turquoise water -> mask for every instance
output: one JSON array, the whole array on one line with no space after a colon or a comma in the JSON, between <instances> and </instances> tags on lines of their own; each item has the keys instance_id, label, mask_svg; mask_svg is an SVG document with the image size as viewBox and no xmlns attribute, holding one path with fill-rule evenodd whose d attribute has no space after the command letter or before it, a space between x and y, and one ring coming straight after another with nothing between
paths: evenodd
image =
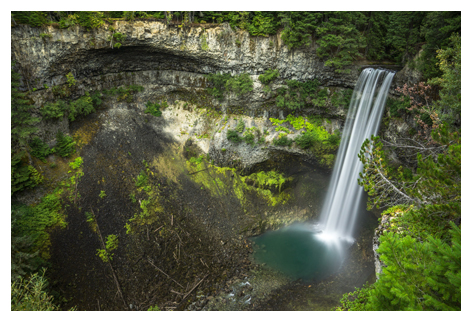
<instances>
[{"instance_id":1,"label":"turquoise water","mask_svg":"<svg viewBox=\"0 0 473 323\"><path fill-rule=\"evenodd\" d=\"M257 263L264 263L271 268L279 271L292 279L314 280L320 280L337 271L342 263L347 249L351 243L347 242L333 241L323 239L314 226L305 224L294 224L276 231L271 231L252 239L255 243L253 256Z\"/></svg>"}]
</instances>

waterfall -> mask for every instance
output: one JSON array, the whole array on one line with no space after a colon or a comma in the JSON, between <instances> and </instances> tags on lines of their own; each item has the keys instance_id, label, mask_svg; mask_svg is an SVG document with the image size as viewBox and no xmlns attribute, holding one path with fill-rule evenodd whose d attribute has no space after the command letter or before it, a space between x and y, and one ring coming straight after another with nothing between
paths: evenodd
<instances>
[{"instance_id":1,"label":"waterfall","mask_svg":"<svg viewBox=\"0 0 473 323\"><path fill-rule=\"evenodd\" d=\"M343 133L332 176L322 210L320 223L325 237L348 240L353 242L353 230L362 195L363 188L358 185L358 178L363 166L358 158L358 154L364 141L377 133L390 85L395 73L390 71L368 68L363 70L356 84L351 100Z\"/></svg>"}]
</instances>

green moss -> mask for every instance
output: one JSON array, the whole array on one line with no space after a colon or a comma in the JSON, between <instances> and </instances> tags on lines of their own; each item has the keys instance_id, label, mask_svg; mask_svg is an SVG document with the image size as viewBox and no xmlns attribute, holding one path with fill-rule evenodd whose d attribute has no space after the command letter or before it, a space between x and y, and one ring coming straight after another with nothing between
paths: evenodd
<instances>
[{"instance_id":1,"label":"green moss","mask_svg":"<svg viewBox=\"0 0 473 323\"><path fill-rule=\"evenodd\" d=\"M243 176L239 175L235 168L224 167L220 167L212 165L206 165L203 163L197 164L187 161L188 172L193 174L191 178L197 183L209 191L214 196L219 198L233 196L239 200L242 207L246 212L249 206L248 202L250 197L256 194L267 202L269 206L275 206L286 203L291 199L292 195L290 191L282 190L283 183L293 180L291 178L287 178L275 171L254 173L248 176ZM202 172L205 168L209 172Z\"/></svg>"}]
</instances>

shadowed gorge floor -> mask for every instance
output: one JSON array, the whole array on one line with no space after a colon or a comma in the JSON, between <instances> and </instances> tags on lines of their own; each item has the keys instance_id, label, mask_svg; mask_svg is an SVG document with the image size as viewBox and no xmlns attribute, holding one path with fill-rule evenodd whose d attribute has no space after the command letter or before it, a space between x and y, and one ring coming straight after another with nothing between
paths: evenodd
<instances>
[{"instance_id":1,"label":"shadowed gorge floor","mask_svg":"<svg viewBox=\"0 0 473 323\"><path fill-rule=\"evenodd\" d=\"M304 289L293 289L299 284L308 285L323 284L328 282L292 282L272 269L253 262L251 256L253 244L248 238L295 221L303 222L317 217L327 187L329 174L288 155L281 154L270 161L255 166L252 172L277 171L289 179L281 188L261 187L249 177L231 168L222 168L212 165L191 141L181 144L175 142L158 130L163 121L144 117L132 109L111 109L92 114L74 124L72 131L77 134L85 127L99 123L99 128L94 138L89 138L81 152L84 174L77 187L80 198L66 208L68 227L63 230L56 230L52 235L50 280L54 289L62 295L64 309L76 305L79 310L144 310L157 304L162 310L205 309L267 309L278 302L278 291L287 290L293 299L300 298ZM367 279L373 269L369 242L352 250L351 254L358 254L350 273L340 274L347 281L331 292L339 297L346 286L361 286L366 280L358 279L361 270ZM102 248L99 235L87 221L86 212L94 212L102 240L112 233L118 237L118 249L114 250L111 266L97 257L97 250ZM146 174L146 186L137 186L139 174ZM142 225L130 221L132 218L142 219ZM127 234L126 224L131 224L132 232ZM198 156L203 156L201 162L195 162ZM116 292L120 287L123 297ZM370 240L368 232L363 239Z\"/></svg>"}]
</instances>

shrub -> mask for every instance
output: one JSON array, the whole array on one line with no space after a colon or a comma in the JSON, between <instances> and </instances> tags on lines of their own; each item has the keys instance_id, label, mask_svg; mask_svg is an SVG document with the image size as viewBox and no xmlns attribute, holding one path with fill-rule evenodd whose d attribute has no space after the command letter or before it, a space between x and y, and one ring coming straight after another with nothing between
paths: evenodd
<instances>
[{"instance_id":1,"label":"shrub","mask_svg":"<svg viewBox=\"0 0 473 323\"><path fill-rule=\"evenodd\" d=\"M116 235L112 234L107 236L106 244L106 248L108 251L112 251L118 248L118 238Z\"/></svg>"},{"instance_id":2,"label":"shrub","mask_svg":"<svg viewBox=\"0 0 473 323\"><path fill-rule=\"evenodd\" d=\"M32 177L31 171L29 166L25 160L26 151L22 151L18 153L12 153L11 160L11 195L18 191L36 186L36 184Z\"/></svg>"},{"instance_id":3,"label":"shrub","mask_svg":"<svg viewBox=\"0 0 473 323\"><path fill-rule=\"evenodd\" d=\"M76 100L70 103L69 108L69 113L68 117L70 121L75 121L76 117L81 115L85 116L93 112L95 112L95 109L92 103L92 99L87 91L86 93L85 91L85 96L83 96Z\"/></svg>"},{"instance_id":4,"label":"shrub","mask_svg":"<svg viewBox=\"0 0 473 323\"><path fill-rule=\"evenodd\" d=\"M72 73L73 72L68 72L70 73L66 74L67 82L69 87L71 87L75 85L76 83L76 81Z\"/></svg>"},{"instance_id":5,"label":"shrub","mask_svg":"<svg viewBox=\"0 0 473 323\"><path fill-rule=\"evenodd\" d=\"M266 85L268 85L279 76L279 71L276 69L273 70L269 69L267 70L266 70L264 74L259 75L258 80L259 78L260 82Z\"/></svg>"},{"instance_id":6,"label":"shrub","mask_svg":"<svg viewBox=\"0 0 473 323\"><path fill-rule=\"evenodd\" d=\"M393 117L399 117L404 113L410 113L410 112L407 108L411 107L410 106L410 101L409 97L405 96L404 96L399 99L387 98L386 102L386 106L389 110L390 116ZM432 122L432 120L429 121Z\"/></svg>"},{"instance_id":7,"label":"shrub","mask_svg":"<svg viewBox=\"0 0 473 323\"><path fill-rule=\"evenodd\" d=\"M235 129L236 131L241 133L243 132L245 128L245 124L243 120L240 118L237 125Z\"/></svg>"},{"instance_id":8,"label":"shrub","mask_svg":"<svg viewBox=\"0 0 473 323\"><path fill-rule=\"evenodd\" d=\"M350 101L352 96L353 90L351 89L343 89L339 92L337 92L333 93L330 99L331 105L337 107L341 106L347 109L348 109Z\"/></svg>"},{"instance_id":9,"label":"shrub","mask_svg":"<svg viewBox=\"0 0 473 323\"><path fill-rule=\"evenodd\" d=\"M59 307L53 303L53 296L49 295L45 290L48 284L46 278L44 278L45 269L42 273L35 273L28 278L21 278L11 283L11 311L48 311L59 310Z\"/></svg>"},{"instance_id":10,"label":"shrub","mask_svg":"<svg viewBox=\"0 0 473 323\"><path fill-rule=\"evenodd\" d=\"M47 144L43 142L40 138L36 137L30 142L31 151L31 155L36 157L44 162L45 162L45 157L52 153L51 150Z\"/></svg>"},{"instance_id":11,"label":"shrub","mask_svg":"<svg viewBox=\"0 0 473 323\"><path fill-rule=\"evenodd\" d=\"M227 81L226 85L226 89L231 91L237 94L238 95L242 95L252 91L253 89L253 81L248 73L244 73L233 77L228 80Z\"/></svg>"},{"instance_id":12,"label":"shrub","mask_svg":"<svg viewBox=\"0 0 473 323\"><path fill-rule=\"evenodd\" d=\"M213 87L207 89L208 92L216 98L220 100L223 98L223 95L226 89L225 86L227 82L231 77L231 75L229 74L209 74L208 73L207 78L211 83Z\"/></svg>"},{"instance_id":13,"label":"shrub","mask_svg":"<svg viewBox=\"0 0 473 323\"><path fill-rule=\"evenodd\" d=\"M40 111L42 115L43 119L45 119L62 118L65 114L68 109L68 108L67 104L63 101L59 100L53 103L46 103L42 108Z\"/></svg>"},{"instance_id":14,"label":"shrub","mask_svg":"<svg viewBox=\"0 0 473 323\"><path fill-rule=\"evenodd\" d=\"M254 134L253 134L249 132L248 132L244 134L243 139L245 142L245 143L253 145L254 143L254 138L255 138Z\"/></svg>"},{"instance_id":15,"label":"shrub","mask_svg":"<svg viewBox=\"0 0 473 323\"><path fill-rule=\"evenodd\" d=\"M317 141L318 137L314 131L306 131L301 134L295 138L295 143L303 149L306 149L313 146Z\"/></svg>"},{"instance_id":16,"label":"shrub","mask_svg":"<svg viewBox=\"0 0 473 323\"><path fill-rule=\"evenodd\" d=\"M67 157L73 153L75 152L75 142L72 137L65 135L59 130L56 135L56 138L57 142L55 147L54 148L54 152L61 156L62 157Z\"/></svg>"},{"instance_id":17,"label":"shrub","mask_svg":"<svg viewBox=\"0 0 473 323\"><path fill-rule=\"evenodd\" d=\"M135 179L135 183L136 187L143 187L147 185L148 181L148 177L145 171L143 170L142 169L136 180Z\"/></svg>"},{"instance_id":18,"label":"shrub","mask_svg":"<svg viewBox=\"0 0 473 323\"><path fill-rule=\"evenodd\" d=\"M319 82L317 80L309 81L303 83L295 80L286 80L287 87L282 87L277 90L276 105L282 108L287 108L291 110L296 110L304 108L309 102L320 100L316 95L318 91ZM320 95L323 97L323 94Z\"/></svg>"},{"instance_id":19,"label":"shrub","mask_svg":"<svg viewBox=\"0 0 473 323\"><path fill-rule=\"evenodd\" d=\"M274 138L273 140L273 144L279 146L290 146L293 142L293 140L286 137L288 136L282 133L281 133L279 137L280 138Z\"/></svg>"},{"instance_id":20,"label":"shrub","mask_svg":"<svg viewBox=\"0 0 473 323\"><path fill-rule=\"evenodd\" d=\"M242 141L242 139L235 130L228 130L227 133L227 139L233 142L238 143Z\"/></svg>"},{"instance_id":21,"label":"shrub","mask_svg":"<svg viewBox=\"0 0 473 323\"><path fill-rule=\"evenodd\" d=\"M147 107L144 112L152 115L156 117L160 117L162 115L162 111L161 113L160 108L165 108L168 106L167 101L162 101L160 105L160 103L154 103L154 104L149 101L146 103L146 107Z\"/></svg>"}]
</instances>

